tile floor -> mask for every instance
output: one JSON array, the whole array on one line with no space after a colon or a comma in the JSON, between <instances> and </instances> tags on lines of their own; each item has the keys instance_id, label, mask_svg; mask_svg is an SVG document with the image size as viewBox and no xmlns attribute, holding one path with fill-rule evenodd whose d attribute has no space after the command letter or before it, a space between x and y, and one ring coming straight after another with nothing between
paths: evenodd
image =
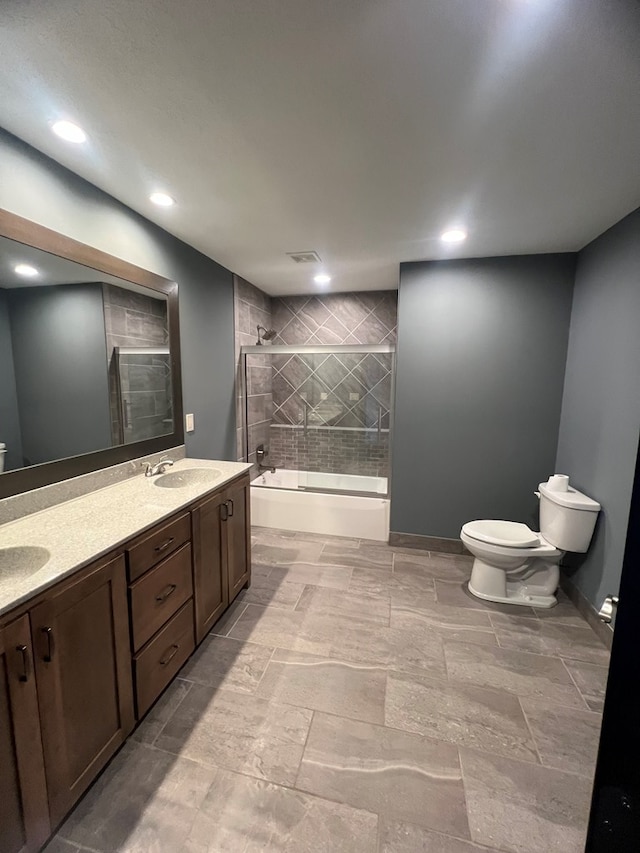
<instances>
[{"instance_id":1,"label":"tile floor","mask_svg":"<svg viewBox=\"0 0 640 853\"><path fill-rule=\"evenodd\" d=\"M492 851L582 853L609 654L565 596L553 611L485 605L463 589L471 566L470 558L390 548L383 544L254 529L253 584L230 609L60 829L46 853L263 853L478 853Z\"/></svg>"}]
</instances>

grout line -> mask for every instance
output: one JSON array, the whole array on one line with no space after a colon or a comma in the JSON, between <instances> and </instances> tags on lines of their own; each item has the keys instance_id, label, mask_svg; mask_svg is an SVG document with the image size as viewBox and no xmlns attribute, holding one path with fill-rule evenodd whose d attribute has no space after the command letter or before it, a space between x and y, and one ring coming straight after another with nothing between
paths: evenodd
<instances>
[{"instance_id":1,"label":"grout line","mask_svg":"<svg viewBox=\"0 0 640 853\"><path fill-rule=\"evenodd\" d=\"M517 700L532 742L540 765L545 766L535 737L522 702L522 697L516 695Z\"/></svg>"},{"instance_id":2,"label":"grout line","mask_svg":"<svg viewBox=\"0 0 640 853\"><path fill-rule=\"evenodd\" d=\"M584 695L580 689L570 670L566 665L564 659L560 658L560 660L565 670L568 674L571 681L585 705L586 709L590 711L592 710L589 706L587 701Z\"/></svg>"}]
</instances>

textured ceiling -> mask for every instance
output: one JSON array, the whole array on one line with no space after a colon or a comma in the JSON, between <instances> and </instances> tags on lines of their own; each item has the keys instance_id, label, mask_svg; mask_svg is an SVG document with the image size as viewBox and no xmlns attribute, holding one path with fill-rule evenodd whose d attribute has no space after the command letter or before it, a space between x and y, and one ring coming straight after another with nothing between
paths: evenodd
<instances>
[{"instance_id":1,"label":"textured ceiling","mask_svg":"<svg viewBox=\"0 0 640 853\"><path fill-rule=\"evenodd\" d=\"M313 268L295 265L284 253L315 248L333 277L331 290L395 288L400 261L444 256L437 234L451 222L466 223L470 239L447 255L470 256L576 250L640 204L640 3L627 0L229 0L2 0L0 36L0 125L271 294L311 292ZM48 125L60 117L78 121L89 134L89 143L76 148L52 136ZM179 202L172 210L154 208L146 198L157 186L168 190Z\"/></svg>"}]
</instances>

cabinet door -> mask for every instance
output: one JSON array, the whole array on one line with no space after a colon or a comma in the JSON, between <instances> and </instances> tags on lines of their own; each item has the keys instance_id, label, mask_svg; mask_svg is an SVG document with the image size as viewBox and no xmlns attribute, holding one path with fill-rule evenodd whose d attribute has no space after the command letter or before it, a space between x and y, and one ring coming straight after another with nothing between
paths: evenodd
<instances>
[{"instance_id":1,"label":"cabinet door","mask_svg":"<svg viewBox=\"0 0 640 853\"><path fill-rule=\"evenodd\" d=\"M228 509L225 525L225 532L229 597L229 604L233 601L242 588L249 585L251 565L250 556L250 529L249 488L247 483L243 480L241 484L228 490L225 494L225 504Z\"/></svg>"},{"instance_id":2,"label":"cabinet door","mask_svg":"<svg viewBox=\"0 0 640 853\"><path fill-rule=\"evenodd\" d=\"M46 775L52 825L58 824L132 730L134 722L125 565L123 556L85 570L78 579L73 578L54 587L48 598L31 610L31 624L35 657Z\"/></svg>"},{"instance_id":3,"label":"cabinet door","mask_svg":"<svg viewBox=\"0 0 640 853\"><path fill-rule=\"evenodd\" d=\"M28 616L24 615L0 630L0 850L4 853L23 853L40 849L50 833L47 798L42 751L38 707Z\"/></svg>"},{"instance_id":4,"label":"cabinet door","mask_svg":"<svg viewBox=\"0 0 640 853\"><path fill-rule=\"evenodd\" d=\"M223 498L222 494L216 494L192 511L192 527L194 570L195 631L196 643L199 644L225 609L229 601L226 579L223 569L225 564L223 557L223 517L226 509L222 506Z\"/></svg>"}]
</instances>

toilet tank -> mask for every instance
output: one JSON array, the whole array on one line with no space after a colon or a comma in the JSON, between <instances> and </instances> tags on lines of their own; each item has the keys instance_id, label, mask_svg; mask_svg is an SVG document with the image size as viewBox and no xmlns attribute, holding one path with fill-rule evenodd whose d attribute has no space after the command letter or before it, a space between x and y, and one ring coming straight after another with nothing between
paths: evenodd
<instances>
[{"instance_id":1,"label":"toilet tank","mask_svg":"<svg viewBox=\"0 0 640 853\"><path fill-rule=\"evenodd\" d=\"M549 483L541 483L539 487L540 497L540 532L546 540L560 550L583 553L587 551L591 540L600 508L600 504L578 491L570 487L565 491L557 491L549 487Z\"/></svg>"}]
</instances>

